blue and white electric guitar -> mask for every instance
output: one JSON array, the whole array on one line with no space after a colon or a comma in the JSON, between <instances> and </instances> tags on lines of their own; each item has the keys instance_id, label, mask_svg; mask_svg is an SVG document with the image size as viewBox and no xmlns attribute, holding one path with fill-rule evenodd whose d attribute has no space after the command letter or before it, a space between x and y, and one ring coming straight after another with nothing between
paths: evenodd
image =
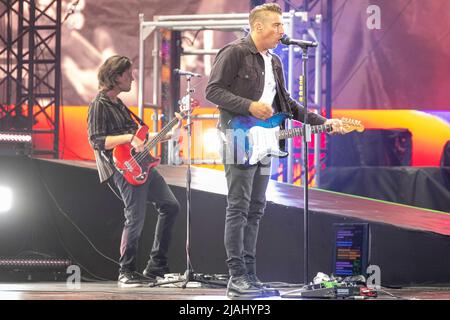
<instances>
[{"instance_id":1,"label":"blue and white electric guitar","mask_svg":"<svg viewBox=\"0 0 450 320\"><path fill-rule=\"evenodd\" d=\"M227 138L228 144L234 145L235 156L237 164L250 165L254 165L263 159L268 156L285 157L289 154L279 149L279 140L300 136L304 134L303 128L296 128L284 130L280 130L280 126L289 116L285 113L278 113L267 119L263 120L250 116L235 116L229 123L229 127L233 130L227 133ZM341 118L345 134L355 130L359 132L364 131L364 127L360 121L345 118ZM315 134L332 131L332 126L329 124L321 125L311 126L311 133Z\"/></svg>"}]
</instances>

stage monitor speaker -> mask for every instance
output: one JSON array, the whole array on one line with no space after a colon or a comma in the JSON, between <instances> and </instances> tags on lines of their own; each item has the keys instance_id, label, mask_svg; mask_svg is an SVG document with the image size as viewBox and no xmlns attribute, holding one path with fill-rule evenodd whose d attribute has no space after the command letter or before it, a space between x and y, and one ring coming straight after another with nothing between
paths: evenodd
<instances>
[{"instance_id":1,"label":"stage monitor speaker","mask_svg":"<svg viewBox=\"0 0 450 320\"><path fill-rule=\"evenodd\" d=\"M366 276L366 271L369 264L370 254L370 231L368 223L333 223L334 244L333 265L333 275L345 277L352 276L357 276L361 275Z\"/></svg>"},{"instance_id":2,"label":"stage monitor speaker","mask_svg":"<svg viewBox=\"0 0 450 320\"><path fill-rule=\"evenodd\" d=\"M329 136L329 144L328 153L329 161L327 162L329 166L343 167L352 166L410 166L412 155L412 137L411 132L407 129L367 129L362 133L354 132L344 135Z\"/></svg>"}]
</instances>

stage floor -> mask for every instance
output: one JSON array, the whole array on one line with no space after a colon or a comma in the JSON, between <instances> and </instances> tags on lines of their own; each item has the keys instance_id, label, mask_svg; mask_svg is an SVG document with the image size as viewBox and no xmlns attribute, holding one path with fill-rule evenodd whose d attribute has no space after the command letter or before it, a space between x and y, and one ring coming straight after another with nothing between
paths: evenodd
<instances>
[{"instance_id":1,"label":"stage floor","mask_svg":"<svg viewBox=\"0 0 450 320\"><path fill-rule=\"evenodd\" d=\"M164 288L160 287L150 288L146 287L134 288L118 288L116 282L96 282L82 283L80 289L69 289L64 282L24 283L4 283L0 284L0 300L230 300L225 296L226 289L198 288ZM367 300L450 300L450 287L409 287L400 289L383 289L377 293L380 295L376 298L370 298ZM293 298L272 297L264 299L253 299L256 300L301 300L303 299L297 297ZM282 295L297 289L295 288L279 289Z\"/></svg>"}]
</instances>

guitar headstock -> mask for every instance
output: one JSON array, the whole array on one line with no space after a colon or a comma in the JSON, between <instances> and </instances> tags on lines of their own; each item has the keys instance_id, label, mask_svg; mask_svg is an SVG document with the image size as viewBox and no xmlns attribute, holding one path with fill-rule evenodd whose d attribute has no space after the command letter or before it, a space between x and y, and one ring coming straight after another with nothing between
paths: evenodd
<instances>
[{"instance_id":1,"label":"guitar headstock","mask_svg":"<svg viewBox=\"0 0 450 320\"><path fill-rule=\"evenodd\" d=\"M342 123L346 134L356 130L358 132L362 132L365 130L364 125L360 122L362 121L346 118L341 118Z\"/></svg>"}]
</instances>

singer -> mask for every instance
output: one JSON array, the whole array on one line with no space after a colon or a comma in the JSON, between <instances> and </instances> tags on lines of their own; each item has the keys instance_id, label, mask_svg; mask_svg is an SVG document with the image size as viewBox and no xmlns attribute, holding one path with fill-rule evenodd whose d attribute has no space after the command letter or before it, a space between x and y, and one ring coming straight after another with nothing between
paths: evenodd
<instances>
[{"instance_id":1,"label":"singer","mask_svg":"<svg viewBox=\"0 0 450 320\"><path fill-rule=\"evenodd\" d=\"M206 90L206 96L208 100L218 105L220 112L219 128L223 131L227 130L229 121L236 115L253 116L260 119L267 119L275 112L285 112L291 114L295 120L303 121L303 107L291 98L285 87L282 64L280 58L269 51L278 45L284 33L281 7L275 3L267 3L254 8L249 14L250 35L224 46L217 54ZM264 213L266 202L265 194L269 179L268 170L261 170L270 166L270 161L243 168L233 163L226 163L226 159L234 159L226 152L232 152L224 142L223 153L228 190L225 224L225 246L230 277L226 294L230 298L251 298L278 295L278 291L261 282L256 275L256 247L260 220ZM338 119L326 119L314 113L308 114L310 124L317 125L327 123L332 124L334 132L340 132L342 124Z\"/></svg>"}]
</instances>

